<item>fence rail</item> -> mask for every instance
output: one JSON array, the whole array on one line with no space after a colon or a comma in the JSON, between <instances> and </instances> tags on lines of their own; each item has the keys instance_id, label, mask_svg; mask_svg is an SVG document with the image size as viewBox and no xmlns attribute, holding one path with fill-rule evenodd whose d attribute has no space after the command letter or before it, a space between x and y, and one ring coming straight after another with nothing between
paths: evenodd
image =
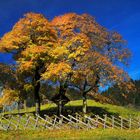
<instances>
[{"instance_id":1,"label":"fence rail","mask_svg":"<svg viewBox=\"0 0 140 140\"><path fill-rule=\"evenodd\" d=\"M23 130L28 129L26 130L45 129L65 129L67 126L67 128L82 129L92 129L101 128L108 129L106 128L119 129L140 129L140 118L135 119L130 117L131 118L125 118L121 116L117 117L115 116L111 116L103 115L105 116L94 115L93 117L87 116L83 116L77 113L74 116L70 115L66 116L60 115L59 117L55 115L51 117L46 115L45 115L42 117L38 115L26 115L22 116L18 115L9 115L5 116L1 115L0 118L0 130L7 130L5 131L12 130Z\"/></svg>"}]
</instances>

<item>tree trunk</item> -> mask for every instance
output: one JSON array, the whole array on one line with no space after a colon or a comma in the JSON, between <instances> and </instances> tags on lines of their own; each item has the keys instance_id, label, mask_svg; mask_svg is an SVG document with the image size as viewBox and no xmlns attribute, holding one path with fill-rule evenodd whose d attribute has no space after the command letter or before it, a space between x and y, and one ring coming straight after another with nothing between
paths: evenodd
<instances>
[{"instance_id":1,"label":"tree trunk","mask_svg":"<svg viewBox=\"0 0 140 140\"><path fill-rule=\"evenodd\" d=\"M28 100L24 99L23 104L25 112L27 112L27 101Z\"/></svg>"},{"instance_id":2,"label":"tree trunk","mask_svg":"<svg viewBox=\"0 0 140 140\"><path fill-rule=\"evenodd\" d=\"M87 111L87 100L86 93L83 93L83 108L82 106L83 115L86 115Z\"/></svg>"},{"instance_id":3,"label":"tree trunk","mask_svg":"<svg viewBox=\"0 0 140 140\"><path fill-rule=\"evenodd\" d=\"M66 83L63 85L60 84L59 94L61 95L65 95L67 88L67 84ZM62 115L63 113L63 108L64 106L62 102L62 100L61 98L58 104L58 116Z\"/></svg>"},{"instance_id":4,"label":"tree trunk","mask_svg":"<svg viewBox=\"0 0 140 140\"><path fill-rule=\"evenodd\" d=\"M58 104L58 116L61 117L59 116L63 114L63 105L61 99Z\"/></svg>"},{"instance_id":5,"label":"tree trunk","mask_svg":"<svg viewBox=\"0 0 140 140\"><path fill-rule=\"evenodd\" d=\"M20 112L20 100L19 102L18 100L17 105L18 115Z\"/></svg>"},{"instance_id":6,"label":"tree trunk","mask_svg":"<svg viewBox=\"0 0 140 140\"><path fill-rule=\"evenodd\" d=\"M35 72L34 83L34 92L35 104L35 108L36 114L40 114L40 98L39 94L40 88L40 81L39 83L40 77L39 68L36 68Z\"/></svg>"}]
</instances>

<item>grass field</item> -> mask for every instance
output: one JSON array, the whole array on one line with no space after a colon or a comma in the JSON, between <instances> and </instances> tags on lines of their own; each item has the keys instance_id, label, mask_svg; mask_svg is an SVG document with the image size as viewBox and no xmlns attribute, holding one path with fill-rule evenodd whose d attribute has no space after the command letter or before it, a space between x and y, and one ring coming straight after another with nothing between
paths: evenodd
<instances>
[{"instance_id":1,"label":"grass field","mask_svg":"<svg viewBox=\"0 0 140 140\"><path fill-rule=\"evenodd\" d=\"M96 114L101 115L105 114L114 115L118 115L126 117L129 117L130 115L135 116L140 116L140 110L134 108L118 106L109 104L102 104L98 102L96 102L93 100L88 100L88 113L91 114ZM65 105L65 110L69 112L69 113L74 112L82 112L82 100L78 100L76 101L72 101ZM52 104L46 104L41 106L41 110L42 114L53 114L57 112L57 108L55 104L51 103ZM34 112L35 110L35 108L33 107L27 109L27 112ZM20 113L25 113L25 111L26 110L22 109L21 108ZM12 111L12 113L17 113L17 110L13 110L15 111ZM5 113L7 114L8 113L9 115L9 112Z\"/></svg>"},{"instance_id":2,"label":"grass field","mask_svg":"<svg viewBox=\"0 0 140 140\"><path fill-rule=\"evenodd\" d=\"M89 130L79 130L71 129L73 130L68 129L54 130L34 130L14 131L0 131L0 140L68 140L95 140L140 140L140 129L134 130L127 130L107 129L101 129L97 128L99 129ZM135 116L140 116L140 111L134 108L131 108L113 105L107 104L103 104L96 102L92 100L88 100L88 113L91 114L98 114L102 115L103 114L107 114L120 115L125 117L129 117L130 115ZM79 101L72 101L69 103L65 105L65 110L69 111L80 112L82 111L82 100L77 100ZM57 111L56 112L57 109L55 104L47 104L41 106L41 111L43 114L56 113ZM36 108L32 107L27 109L27 112L33 113L35 109ZM23 109L19 111L21 112L19 113L25 113L24 109ZM17 113L17 110L15 110L11 113ZM6 112L6 114L7 114L11 112Z\"/></svg>"},{"instance_id":3,"label":"grass field","mask_svg":"<svg viewBox=\"0 0 140 140\"><path fill-rule=\"evenodd\" d=\"M0 131L0 140L140 140L140 130L123 130L107 129L96 129L94 130L47 130L41 131L37 130L19 131L12 131L8 132Z\"/></svg>"}]
</instances>

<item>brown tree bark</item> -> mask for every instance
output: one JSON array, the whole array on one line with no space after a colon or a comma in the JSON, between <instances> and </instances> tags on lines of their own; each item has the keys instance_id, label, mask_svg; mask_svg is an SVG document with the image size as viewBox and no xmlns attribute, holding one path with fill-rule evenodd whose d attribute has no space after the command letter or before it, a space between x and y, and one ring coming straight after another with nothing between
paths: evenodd
<instances>
[{"instance_id":1,"label":"brown tree bark","mask_svg":"<svg viewBox=\"0 0 140 140\"><path fill-rule=\"evenodd\" d=\"M40 77L39 68L38 66L35 71L34 84L34 91L35 105L35 110L36 114L40 114L40 98L39 94L40 88L40 80L39 82L41 75Z\"/></svg>"}]
</instances>

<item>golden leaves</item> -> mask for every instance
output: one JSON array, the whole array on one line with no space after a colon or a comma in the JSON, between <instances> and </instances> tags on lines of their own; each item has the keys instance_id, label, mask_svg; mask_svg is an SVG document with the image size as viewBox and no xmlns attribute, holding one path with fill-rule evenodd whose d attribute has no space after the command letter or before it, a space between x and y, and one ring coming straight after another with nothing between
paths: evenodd
<instances>
[{"instance_id":1,"label":"golden leaves","mask_svg":"<svg viewBox=\"0 0 140 140\"><path fill-rule=\"evenodd\" d=\"M22 51L21 55L23 55L23 57L27 58L29 60L36 60L41 58L41 56L46 54L51 50L49 49L52 49L47 46L42 46L30 45L30 46L23 51Z\"/></svg>"},{"instance_id":2,"label":"golden leaves","mask_svg":"<svg viewBox=\"0 0 140 140\"><path fill-rule=\"evenodd\" d=\"M18 49L18 46L15 44L14 43L17 39L13 33L11 32L6 33L1 39L0 42L0 48L1 52L5 52L6 51L10 52L11 50Z\"/></svg>"},{"instance_id":3,"label":"golden leaves","mask_svg":"<svg viewBox=\"0 0 140 140\"><path fill-rule=\"evenodd\" d=\"M8 50L8 51L22 48L26 48L30 45L35 44L33 45L40 46L45 45L50 42L54 43L56 39L56 33L52 26L45 17L40 14L31 13L27 13L24 18L20 19L15 25L11 31L3 36L0 42L0 47L4 49L2 50Z\"/></svg>"},{"instance_id":4,"label":"golden leaves","mask_svg":"<svg viewBox=\"0 0 140 140\"><path fill-rule=\"evenodd\" d=\"M58 44L58 46L49 52L51 56L55 59L61 59L65 57L63 56L67 56L69 53L69 49L68 51L67 46L59 46Z\"/></svg>"},{"instance_id":5,"label":"golden leaves","mask_svg":"<svg viewBox=\"0 0 140 140\"><path fill-rule=\"evenodd\" d=\"M0 97L0 105L9 105L13 103L14 101L18 101L19 99L19 92L15 90L9 89L4 89L3 91L3 95L1 99Z\"/></svg>"},{"instance_id":6,"label":"golden leaves","mask_svg":"<svg viewBox=\"0 0 140 140\"><path fill-rule=\"evenodd\" d=\"M33 86L34 85L28 84L24 84L24 89L27 93L28 92L34 89Z\"/></svg>"},{"instance_id":7,"label":"golden leaves","mask_svg":"<svg viewBox=\"0 0 140 140\"><path fill-rule=\"evenodd\" d=\"M88 37L85 35L81 33L78 34L74 36L70 39L65 40L63 44L63 46L67 47L67 48L69 52L68 59L72 59L71 58L78 60L84 55L85 55L86 51L88 51L91 47L91 43Z\"/></svg>"},{"instance_id":8,"label":"golden leaves","mask_svg":"<svg viewBox=\"0 0 140 140\"><path fill-rule=\"evenodd\" d=\"M51 63L44 74L42 74L42 78L45 79L52 79L53 80L58 79L62 79L66 77L68 73L72 72L71 71L71 68L69 64L65 62L60 62L56 64L52 63Z\"/></svg>"},{"instance_id":9,"label":"golden leaves","mask_svg":"<svg viewBox=\"0 0 140 140\"><path fill-rule=\"evenodd\" d=\"M35 70L35 66L33 61L29 61L24 60L20 61L18 68L19 67L18 71L19 69L19 72L29 71L30 73L34 68Z\"/></svg>"},{"instance_id":10,"label":"golden leaves","mask_svg":"<svg viewBox=\"0 0 140 140\"><path fill-rule=\"evenodd\" d=\"M33 71L37 67L43 66L43 72L39 69L42 79L63 79L72 71L74 75L75 81L78 79L82 80L86 77L88 77L91 83L93 78L93 84L96 80L95 75L99 74L102 81L102 85L108 81L111 82L120 82L130 78L126 75L122 70L115 66L109 57L114 58L121 61L124 59L129 57L125 51L119 50L119 46L115 45L123 42L121 35L115 32L111 34L108 30L97 23L93 17L87 14L77 15L79 14L71 13L65 14L61 16L55 17L51 22L46 19L43 15L39 14L31 13L27 13L23 18L18 21L10 32L4 35L0 41L0 51L6 51L13 52L14 50L15 59L18 63L19 70L23 72L24 71ZM76 64L76 69L73 69L73 59ZM107 48L111 47L111 49ZM104 52L107 51L107 53Z\"/></svg>"}]
</instances>

